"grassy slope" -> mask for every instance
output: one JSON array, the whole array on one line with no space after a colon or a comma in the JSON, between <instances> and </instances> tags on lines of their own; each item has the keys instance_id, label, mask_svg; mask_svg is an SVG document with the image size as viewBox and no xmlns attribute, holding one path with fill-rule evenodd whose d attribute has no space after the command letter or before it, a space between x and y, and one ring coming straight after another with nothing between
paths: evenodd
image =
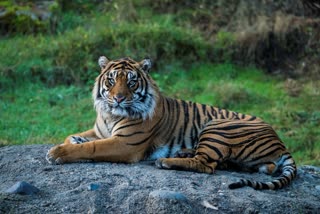
<instances>
[{"instance_id":1,"label":"grassy slope","mask_svg":"<svg viewBox=\"0 0 320 214\"><path fill-rule=\"evenodd\" d=\"M175 25L173 15L154 15L142 10L139 14L141 19L135 24L125 22L117 23L112 13L97 14L93 16L78 17L73 14L66 14L60 27L65 30L54 36L43 35L35 36L21 36L0 40L0 145L46 143L60 143L67 135L91 128L94 122L95 114L92 105L90 90L95 75L96 59L100 54L106 54L112 57L128 55L138 60L148 52L152 58L158 58L157 65L158 71L154 71L153 75L162 90L166 95L221 107L240 112L257 115L272 124L291 151L299 164L311 164L320 165L320 116L319 81L308 80L303 83L301 94L297 97L290 97L284 87L284 81L275 77L264 75L262 71L251 68L240 68L228 63L222 64L208 64L205 59L207 51L211 48L197 32L190 28L179 27ZM89 85L82 85L82 78L89 79ZM71 82L73 86L56 86ZM40 83L40 79L47 84ZM198 64L196 59L201 60Z\"/></svg>"},{"instance_id":2,"label":"grassy slope","mask_svg":"<svg viewBox=\"0 0 320 214\"><path fill-rule=\"evenodd\" d=\"M66 136L92 127L95 119L94 112L91 102L91 97L89 93L83 89L72 87L60 86L62 87L48 88L41 84L30 83L11 91L0 95L1 100L0 103L1 118L0 123L0 144L24 144L61 143Z\"/></svg>"},{"instance_id":3,"label":"grassy slope","mask_svg":"<svg viewBox=\"0 0 320 214\"><path fill-rule=\"evenodd\" d=\"M312 82L307 83L301 95L297 98L288 96L283 87L283 81L264 75L261 71L250 68L238 68L230 64L206 64L204 65L195 65L189 70L183 70L179 66L168 69L169 72L158 73L154 72L154 77L164 94L178 98L199 102L230 109L236 111L260 116L273 126L293 154L299 164L311 164L320 165L320 147L319 143L320 139L319 127L320 113L317 107L320 103L316 96L319 91L310 90ZM61 143L67 135L91 128L94 122L95 114L92 104L90 91L86 88L61 86L48 89L44 84L24 84L15 90L0 94L0 109L1 113L0 130L0 143L5 144Z\"/></svg>"}]
</instances>

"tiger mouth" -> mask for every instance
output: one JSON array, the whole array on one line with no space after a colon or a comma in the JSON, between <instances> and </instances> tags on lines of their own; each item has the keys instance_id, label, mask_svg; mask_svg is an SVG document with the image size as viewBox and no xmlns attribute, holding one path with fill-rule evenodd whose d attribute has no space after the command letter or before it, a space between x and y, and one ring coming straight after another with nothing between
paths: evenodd
<instances>
[{"instance_id":1,"label":"tiger mouth","mask_svg":"<svg viewBox=\"0 0 320 214\"><path fill-rule=\"evenodd\" d=\"M116 108L125 109L130 108L131 104L130 104L127 102L123 102L117 103L119 102L112 102L114 103L110 103L109 106L112 108Z\"/></svg>"}]
</instances>

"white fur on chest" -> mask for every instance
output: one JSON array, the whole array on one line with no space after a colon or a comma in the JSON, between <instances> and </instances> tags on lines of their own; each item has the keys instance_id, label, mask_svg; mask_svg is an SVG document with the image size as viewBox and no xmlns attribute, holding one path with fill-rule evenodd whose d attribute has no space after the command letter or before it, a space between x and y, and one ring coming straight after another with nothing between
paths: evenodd
<instances>
[{"instance_id":1,"label":"white fur on chest","mask_svg":"<svg viewBox=\"0 0 320 214\"><path fill-rule=\"evenodd\" d=\"M98 115L94 128L98 137L102 139L105 138L111 137L112 133L112 130L114 126L115 122L114 120L110 119L109 115ZM98 126L100 127L97 127Z\"/></svg>"}]
</instances>

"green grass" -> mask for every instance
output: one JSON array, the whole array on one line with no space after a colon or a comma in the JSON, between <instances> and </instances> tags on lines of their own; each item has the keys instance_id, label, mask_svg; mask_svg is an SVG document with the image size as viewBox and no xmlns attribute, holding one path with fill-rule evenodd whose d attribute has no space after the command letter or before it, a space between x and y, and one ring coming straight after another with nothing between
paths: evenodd
<instances>
[{"instance_id":1,"label":"green grass","mask_svg":"<svg viewBox=\"0 0 320 214\"><path fill-rule=\"evenodd\" d=\"M53 88L49 88L44 85L31 83L22 86L13 91L8 91L0 95L0 110L1 114L0 127L0 144L7 145L18 144L16 145L27 144L38 144L59 143L63 142L64 138L70 134L91 128L95 120L95 115L89 91L76 87L68 87L62 86Z\"/></svg>"},{"instance_id":2,"label":"green grass","mask_svg":"<svg viewBox=\"0 0 320 214\"><path fill-rule=\"evenodd\" d=\"M319 127L320 123L319 98L319 91L316 87L320 82L310 81L304 83L303 91L299 97L290 97L286 92L283 86L283 80L269 77L259 70L252 68L240 68L231 64L195 64L192 68L185 70L179 65L168 66L166 71L159 73L155 71L151 74L159 85L162 92L167 96L204 103L258 116L262 118L274 127L293 155L299 165L306 164L320 165L320 136ZM60 86L49 88L41 83L26 83L0 94L0 143L4 145L11 145L55 143L60 143L70 134L90 129L94 125L95 116L91 96L91 92L88 87L70 86Z\"/></svg>"}]
</instances>

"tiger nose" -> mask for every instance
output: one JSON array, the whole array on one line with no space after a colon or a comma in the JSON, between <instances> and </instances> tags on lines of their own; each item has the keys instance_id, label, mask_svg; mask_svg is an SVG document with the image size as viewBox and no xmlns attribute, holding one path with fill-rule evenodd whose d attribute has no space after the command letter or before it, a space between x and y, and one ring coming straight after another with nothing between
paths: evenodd
<instances>
[{"instance_id":1,"label":"tiger nose","mask_svg":"<svg viewBox=\"0 0 320 214\"><path fill-rule=\"evenodd\" d=\"M118 95L114 96L114 100L118 103L122 103L120 102L124 101L125 98L126 97L121 94L116 94Z\"/></svg>"}]
</instances>

